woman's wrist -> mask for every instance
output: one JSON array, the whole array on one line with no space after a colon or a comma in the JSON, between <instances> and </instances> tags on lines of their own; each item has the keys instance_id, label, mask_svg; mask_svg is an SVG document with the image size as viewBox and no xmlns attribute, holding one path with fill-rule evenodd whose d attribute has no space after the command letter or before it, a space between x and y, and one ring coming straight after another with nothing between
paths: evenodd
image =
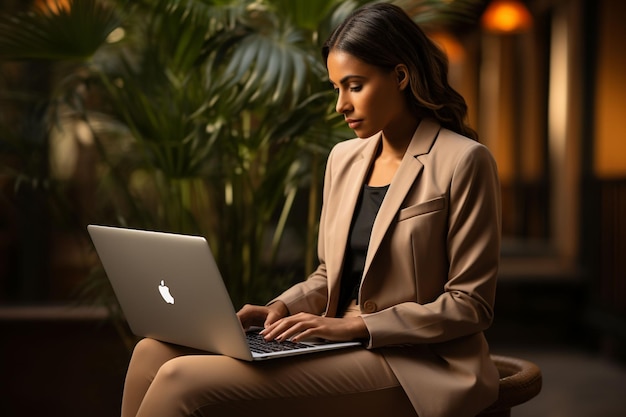
<instances>
[{"instance_id":1,"label":"woman's wrist","mask_svg":"<svg viewBox=\"0 0 626 417\"><path fill-rule=\"evenodd\" d=\"M279 300L277 300L268 305L268 308L277 316L282 318L290 315L289 311L286 305L283 301Z\"/></svg>"},{"instance_id":2,"label":"woman's wrist","mask_svg":"<svg viewBox=\"0 0 626 417\"><path fill-rule=\"evenodd\" d=\"M365 341L369 340L370 336L369 332L365 324L364 320L360 317L354 317L347 320L352 321L350 325L351 329L350 333L353 337L353 339L361 341Z\"/></svg>"}]
</instances>

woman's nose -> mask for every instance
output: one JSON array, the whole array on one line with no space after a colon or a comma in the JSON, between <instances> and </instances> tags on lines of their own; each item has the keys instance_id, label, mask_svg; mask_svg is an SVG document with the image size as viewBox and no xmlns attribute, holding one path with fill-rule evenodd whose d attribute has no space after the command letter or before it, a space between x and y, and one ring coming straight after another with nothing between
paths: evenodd
<instances>
[{"instance_id":1,"label":"woman's nose","mask_svg":"<svg viewBox=\"0 0 626 417\"><path fill-rule=\"evenodd\" d=\"M349 103L347 99L346 101L345 95L340 92L337 97L336 110L339 113L344 114L350 109L350 105Z\"/></svg>"}]
</instances>

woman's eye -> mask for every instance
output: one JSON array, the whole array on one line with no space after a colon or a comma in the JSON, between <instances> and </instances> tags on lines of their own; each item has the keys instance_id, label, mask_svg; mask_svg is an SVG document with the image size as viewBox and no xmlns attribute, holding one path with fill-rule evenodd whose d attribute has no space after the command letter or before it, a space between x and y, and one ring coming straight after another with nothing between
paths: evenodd
<instances>
[{"instance_id":1,"label":"woman's eye","mask_svg":"<svg viewBox=\"0 0 626 417\"><path fill-rule=\"evenodd\" d=\"M362 87L361 85L351 85L347 87L350 92L357 92L361 91ZM332 86L334 93L338 95L340 92L340 88L338 87Z\"/></svg>"}]
</instances>

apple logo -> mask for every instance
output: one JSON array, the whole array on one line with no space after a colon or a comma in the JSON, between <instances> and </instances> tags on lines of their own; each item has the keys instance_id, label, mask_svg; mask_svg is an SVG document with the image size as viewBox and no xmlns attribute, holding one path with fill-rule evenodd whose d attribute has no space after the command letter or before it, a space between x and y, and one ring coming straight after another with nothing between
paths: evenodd
<instances>
[{"instance_id":1,"label":"apple logo","mask_svg":"<svg viewBox=\"0 0 626 417\"><path fill-rule=\"evenodd\" d=\"M165 285L164 280L161 280L160 284L158 287L160 294L167 304L174 304L174 298L170 293L169 287Z\"/></svg>"}]
</instances>

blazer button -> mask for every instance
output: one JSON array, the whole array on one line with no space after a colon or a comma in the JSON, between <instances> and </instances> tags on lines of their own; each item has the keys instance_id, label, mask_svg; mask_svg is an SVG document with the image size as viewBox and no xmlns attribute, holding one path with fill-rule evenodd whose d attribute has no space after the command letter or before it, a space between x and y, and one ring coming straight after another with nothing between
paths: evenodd
<instances>
[{"instance_id":1,"label":"blazer button","mask_svg":"<svg viewBox=\"0 0 626 417\"><path fill-rule=\"evenodd\" d=\"M377 307L374 301L368 300L363 303L363 309L365 313L372 313L376 311Z\"/></svg>"}]
</instances>

